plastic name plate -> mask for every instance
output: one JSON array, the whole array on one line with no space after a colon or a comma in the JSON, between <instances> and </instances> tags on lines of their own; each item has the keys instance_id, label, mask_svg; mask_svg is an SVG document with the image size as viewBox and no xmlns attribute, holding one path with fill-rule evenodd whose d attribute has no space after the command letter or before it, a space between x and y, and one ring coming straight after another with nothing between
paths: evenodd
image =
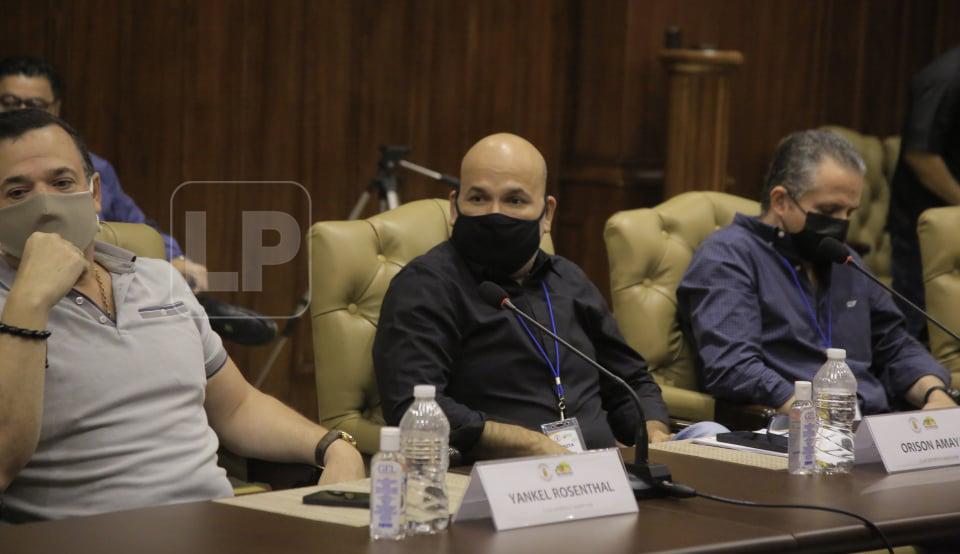
<instances>
[{"instance_id":1,"label":"plastic name plate","mask_svg":"<svg viewBox=\"0 0 960 554\"><path fill-rule=\"evenodd\" d=\"M471 479L460 507L454 518L454 522L491 517L498 531L580 519L637 512L638 508L624 470L623 463L617 448L566 455L480 462L473 466Z\"/></svg>"},{"instance_id":2,"label":"plastic name plate","mask_svg":"<svg viewBox=\"0 0 960 554\"><path fill-rule=\"evenodd\" d=\"M918 411L866 416L855 434L855 464L882 462L888 473L920 469L925 469L960 464L960 407L940 410Z\"/></svg>"}]
</instances>

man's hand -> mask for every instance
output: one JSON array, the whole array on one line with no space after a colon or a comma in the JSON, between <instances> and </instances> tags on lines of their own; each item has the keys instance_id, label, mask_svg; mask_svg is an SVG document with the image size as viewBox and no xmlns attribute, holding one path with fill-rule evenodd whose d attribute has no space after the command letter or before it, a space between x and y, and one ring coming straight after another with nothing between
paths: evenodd
<instances>
[{"instance_id":1,"label":"man's hand","mask_svg":"<svg viewBox=\"0 0 960 554\"><path fill-rule=\"evenodd\" d=\"M791 406L795 400L795 396L793 395L783 404L777 408L777 412L781 414L788 414Z\"/></svg>"},{"instance_id":2,"label":"man's hand","mask_svg":"<svg viewBox=\"0 0 960 554\"><path fill-rule=\"evenodd\" d=\"M475 459L492 459L524 456L569 454L570 452L544 434L515 425L486 420L480 439L468 454Z\"/></svg>"},{"instance_id":3,"label":"man's hand","mask_svg":"<svg viewBox=\"0 0 960 554\"><path fill-rule=\"evenodd\" d=\"M670 440L674 437L669 431L669 429L666 424L660 421L653 420L646 423L648 438L648 442L651 443L665 442Z\"/></svg>"},{"instance_id":4,"label":"man's hand","mask_svg":"<svg viewBox=\"0 0 960 554\"><path fill-rule=\"evenodd\" d=\"M208 270L204 265L198 264L184 257L178 257L170 262L183 276L192 290L196 293L203 292L208 290Z\"/></svg>"},{"instance_id":5,"label":"man's hand","mask_svg":"<svg viewBox=\"0 0 960 554\"><path fill-rule=\"evenodd\" d=\"M78 248L58 235L50 233L35 232L27 239L14 284L10 292L10 299L22 300L47 313L78 281L89 266L89 262Z\"/></svg>"},{"instance_id":6,"label":"man's hand","mask_svg":"<svg viewBox=\"0 0 960 554\"><path fill-rule=\"evenodd\" d=\"M929 401L921 408L924 410L928 410L946 408L955 408L957 405L951 396L940 390L936 390L930 394Z\"/></svg>"},{"instance_id":7,"label":"man's hand","mask_svg":"<svg viewBox=\"0 0 960 554\"><path fill-rule=\"evenodd\" d=\"M323 485L358 480L366 478L363 460L359 452L344 440L338 440L330 444L324 456L324 468L317 485Z\"/></svg>"},{"instance_id":8,"label":"man's hand","mask_svg":"<svg viewBox=\"0 0 960 554\"><path fill-rule=\"evenodd\" d=\"M571 452L546 435L540 434L541 439L532 444L530 450L530 455L544 456L570 454Z\"/></svg>"}]
</instances>

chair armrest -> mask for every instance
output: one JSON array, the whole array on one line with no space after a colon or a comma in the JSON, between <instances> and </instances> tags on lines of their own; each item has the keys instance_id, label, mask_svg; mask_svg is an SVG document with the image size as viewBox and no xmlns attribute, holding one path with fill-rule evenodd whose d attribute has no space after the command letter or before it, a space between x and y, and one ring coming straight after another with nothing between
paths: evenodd
<instances>
[{"instance_id":1,"label":"chair armrest","mask_svg":"<svg viewBox=\"0 0 960 554\"><path fill-rule=\"evenodd\" d=\"M766 427L770 419L776 412L775 408L753 404L743 404L727 402L718 400L706 393L661 384L662 395L668 407L668 412L671 418L671 426L675 428L682 428L694 422L712 420L722 424L732 429L754 430Z\"/></svg>"},{"instance_id":2,"label":"chair armrest","mask_svg":"<svg viewBox=\"0 0 960 554\"><path fill-rule=\"evenodd\" d=\"M226 470L229 477L238 482L241 489L248 484L262 483L268 485L270 490L277 490L315 485L319 479L321 471L318 467L306 464L275 462L239 456L221 447L218 453L218 464ZM239 490L235 484L235 493Z\"/></svg>"},{"instance_id":3,"label":"chair armrest","mask_svg":"<svg viewBox=\"0 0 960 554\"><path fill-rule=\"evenodd\" d=\"M315 485L321 476L321 469L313 465L294 463L285 463L249 458L247 462L247 471L248 481L268 484L272 490L278 490L302 487Z\"/></svg>"},{"instance_id":4,"label":"chair armrest","mask_svg":"<svg viewBox=\"0 0 960 554\"><path fill-rule=\"evenodd\" d=\"M668 412L672 420L677 420L689 422L704 421L714 419L716 401L713 397L707 394L700 392L667 385L661 385L662 396L668 408Z\"/></svg>"}]
</instances>

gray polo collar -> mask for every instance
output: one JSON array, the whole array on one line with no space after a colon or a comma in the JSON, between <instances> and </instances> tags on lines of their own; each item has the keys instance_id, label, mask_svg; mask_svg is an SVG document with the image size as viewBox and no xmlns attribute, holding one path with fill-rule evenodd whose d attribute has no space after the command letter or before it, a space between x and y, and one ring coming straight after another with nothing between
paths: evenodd
<instances>
[{"instance_id":1,"label":"gray polo collar","mask_svg":"<svg viewBox=\"0 0 960 554\"><path fill-rule=\"evenodd\" d=\"M122 274L135 272L135 267L136 255L132 252L114 245L98 241L95 244L95 260L112 273Z\"/></svg>"},{"instance_id":2,"label":"gray polo collar","mask_svg":"<svg viewBox=\"0 0 960 554\"><path fill-rule=\"evenodd\" d=\"M95 241L95 260L110 272L116 274L135 273L135 267L136 255L125 249L103 242ZM0 256L0 286L8 290L11 288L17 271L11 267L4 258Z\"/></svg>"}]
</instances>

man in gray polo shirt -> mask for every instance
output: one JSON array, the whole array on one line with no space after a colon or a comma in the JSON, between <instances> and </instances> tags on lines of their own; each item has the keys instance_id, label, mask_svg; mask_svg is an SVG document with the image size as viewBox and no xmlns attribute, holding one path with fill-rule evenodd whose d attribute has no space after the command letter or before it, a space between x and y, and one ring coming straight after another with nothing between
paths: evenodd
<instances>
[{"instance_id":1,"label":"man in gray polo shirt","mask_svg":"<svg viewBox=\"0 0 960 554\"><path fill-rule=\"evenodd\" d=\"M227 354L185 281L166 261L138 258L124 249L94 242L100 183L81 140L68 125L39 109L0 114L0 425L0 516L11 521L59 518L160 504L208 499L232 495L224 471L215 464L218 443L241 455L273 460L326 465L321 483L363 478L362 457L340 433L327 431L250 386Z\"/></svg>"}]
</instances>

